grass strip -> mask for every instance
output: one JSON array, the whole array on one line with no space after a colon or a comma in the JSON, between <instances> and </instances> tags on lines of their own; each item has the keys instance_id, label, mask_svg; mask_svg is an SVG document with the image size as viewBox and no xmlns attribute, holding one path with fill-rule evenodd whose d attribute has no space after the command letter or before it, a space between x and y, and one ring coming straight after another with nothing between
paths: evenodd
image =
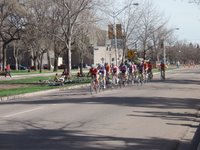
<instances>
[{"instance_id":1,"label":"grass strip","mask_svg":"<svg viewBox=\"0 0 200 150\"><path fill-rule=\"evenodd\" d=\"M11 87L10 89L6 89L0 90L0 97L16 95L22 94L35 92L42 91L46 90L59 88L63 88L80 84L89 83L90 81L90 79L86 78L86 77L82 80L78 82L77 80L73 80L68 83L65 83L64 86L49 86L49 84L48 83L42 84L39 83L39 80L47 80L51 79L52 81L53 77L51 76L47 77L34 77L25 79L11 80L0 81L0 84L3 85L7 86L11 85L15 85L18 87L16 88Z\"/></svg>"},{"instance_id":2,"label":"grass strip","mask_svg":"<svg viewBox=\"0 0 200 150\"><path fill-rule=\"evenodd\" d=\"M21 87L19 88L9 89L1 90L0 95L0 97L2 97L16 95L22 94L35 92L47 90L51 89L55 89L57 87L49 86L29 86L25 87Z\"/></svg>"}]
</instances>

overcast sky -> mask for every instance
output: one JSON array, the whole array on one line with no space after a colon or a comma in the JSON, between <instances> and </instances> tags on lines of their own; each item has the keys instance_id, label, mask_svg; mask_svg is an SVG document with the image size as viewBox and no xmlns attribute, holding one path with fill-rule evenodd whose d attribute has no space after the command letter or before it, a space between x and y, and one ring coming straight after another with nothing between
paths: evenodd
<instances>
[{"instance_id":1,"label":"overcast sky","mask_svg":"<svg viewBox=\"0 0 200 150\"><path fill-rule=\"evenodd\" d=\"M189 42L196 42L200 43L200 6L198 6L194 4L189 4L187 0L152 0L152 1L158 9L160 11L165 13L166 18L169 18L169 25L176 28L176 27L180 28L180 29L176 31L176 35L178 35L179 40L186 40Z\"/></svg>"}]
</instances>

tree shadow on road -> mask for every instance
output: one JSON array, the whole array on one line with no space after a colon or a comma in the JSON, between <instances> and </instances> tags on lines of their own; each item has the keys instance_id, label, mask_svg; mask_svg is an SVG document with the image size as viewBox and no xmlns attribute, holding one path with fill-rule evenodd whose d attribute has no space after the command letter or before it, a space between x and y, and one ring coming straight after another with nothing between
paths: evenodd
<instances>
[{"instance_id":1,"label":"tree shadow on road","mask_svg":"<svg viewBox=\"0 0 200 150\"><path fill-rule=\"evenodd\" d=\"M167 143L174 143L172 148L166 147L168 146L163 146L163 150L175 149L180 143L176 140L156 138L155 137L144 139L128 138L116 137L112 136L92 135L86 132L80 131L75 131L63 129L49 129L41 128L41 126L37 125L32 126L33 123L28 123L24 122L21 124L25 124L26 128L21 131L17 132L10 131L4 132L0 132L0 149L6 149L33 150L37 149L60 150L64 149L71 150L135 150L161 150L158 144ZM100 104L111 105L116 105L122 107L133 107L133 113L127 114L128 117L153 117L168 120L193 121L200 116L195 113L178 113L168 110L183 109L192 109L197 111L200 106L200 99L189 98L187 99L182 98L146 97L115 97L113 96L101 97L97 95L93 97L69 98L69 99L65 97L52 100L45 98L37 98L33 100L28 100L8 102L1 103L2 106L7 105L15 104L34 105L65 104L86 104L91 106ZM149 108L162 109L162 112L154 111L135 111L134 109L135 107L142 108ZM186 126L197 129L197 126L191 126L191 124L169 124L167 125L182 126ZM122 145L117 145L118 142L123 143ZM110 146L109 142L113 143ZM12 141L10 144L10 139Z\"/></svg>"},{"instance_id":2,"label":"tree shadow on road","mask_svg":"<svg viewBox=\"0 0 200 150\"><path fill-rule=\"evenodd\" d=\"M151 81L155 83L160 83L167 84L165 83L172 84L184 84L182 85L186 84L185 85L189 84L194 85L200 85L200 78L199 80L193 79L195 80L192 79L178 80L170 78L166 78L165 80L159 80L158 79L156 80Z\"/></svg>"},{"instance_id":3,"label":"tree shadow on road","mask_svg":"<svg viewBox=\"0 0 200 150\"><path fill-rule=\"evenodd\" d=\"M58 129L45 129L38 126L37 128L35 123L33 128L28 121L28 126L25 122L21 123L27 127L22 130L18 132L8 131L0 132L0 149L5 150L167 150L176 149L180 143L176 140L165 139L159 138L153 138L155 137L143 139L137 138L129 138L113 136L105 135L98 135L92 134L85 132L76 130Z\"/></svg>"}]
</instances>

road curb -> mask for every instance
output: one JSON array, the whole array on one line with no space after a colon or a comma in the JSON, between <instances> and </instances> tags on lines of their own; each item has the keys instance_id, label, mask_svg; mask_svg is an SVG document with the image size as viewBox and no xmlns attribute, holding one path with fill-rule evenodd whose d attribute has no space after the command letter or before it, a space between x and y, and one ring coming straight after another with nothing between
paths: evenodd
<instances>
[{"instance_id":1,"label":"road curb","mask_svg":"<svg viewBox=\"0 0 200 150\"><path fill-rule=\"evenodd\" d=\"M75 89L81 88L91 85L87 83L87 84L74 85L66 87L62 87L55 89L48 90L36 92L22 94L10 96L0 97L0 102L2 102L12 100L23 98L32 97L34 95L38 95L36 96L40 95L44 95L49 93L58 91L62 90L66 90Z\"/></svg>"}]
</instances>

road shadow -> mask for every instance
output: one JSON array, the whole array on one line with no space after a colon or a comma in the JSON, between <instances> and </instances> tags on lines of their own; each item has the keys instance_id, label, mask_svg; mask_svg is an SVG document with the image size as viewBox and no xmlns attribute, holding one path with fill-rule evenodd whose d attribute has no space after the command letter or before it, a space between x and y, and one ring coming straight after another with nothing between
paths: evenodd
<instances>
[{"instance_id":1,"label":"road shadow","mask_svg":"<svg viewBox=\"0 0 200 150\"><path fill-rule=\"evenodd\" d=\"M165 80L161 80L157 79L152 81L154 83L161 83L166 84L166 83L170 84L168 83L173 84L183 84L181 85L185 84L185 85L189 84L196 85L200 85L200 80L196 80L195 78L195 80L189 79L182 80L178 80L171 78L166 78Z\"/></svg>"},{"instance_id":2,"label":"road shadow","mask_svg":"<svg viewBox=\"0 0 200 150\"><path fill-rule=\"evenodd\" d=\"M26 128L19 132L0 132L0 149L7 150L30 150L41 150L55 150L59 149L60 150L64 149L71 150L137 150L161 150L159 146L160 143L174 143L172 148L165 146L164 145L163 150L172 150L177 148L180 143L176 140L154 138L154 137L146 139L124 138L108 136L92 135L85 133L81 131L76 131L66 130L68 125L66 125L65 129L49 129L41 128L41 126L34 123L28 122L23 122L20 124L25 124ZM112 96L108 97L90 97L86 97L76 98L69 98L64 97L62 98L49 100L44 98L43 99L37 98L39 99L30 100L7 102L1 103L1 106L14 104L16 105L20 104L29 105L35 105L64 104L86 104L91 106L100 104L111 105L115 105L123 107L133 107L133 113L125 114L129 117L153 117L168 120L193 121L200 116L197 115L199 114L181 113L170 112L169 110L182 109L194 109L198 110L200 106L200 99L194 99L174 98L152 97L116 97ZM152 108L162 109L162 112L154 111L135 111L134 109L135 107L144 108ZM167 125L180 126L187 126L196 130L197 126L193 126L189 124L169 124ZM120 141L125 144L122 146L117 146L116 143ZM109 145L110 140L113 144ZM11 125L14 120L11 120ZM85 93L84 89L82 92ZM81 125L79 128L81 129Z\"/></svg>"},{"instance_id":3,"label":"road shadow","mask_svg":"<svg viewBox=\"0 0 200 150\"><path fill-rule=\"evenodd\" d=\"M25 121L21 124L27 127L18 132L8 131L0 131L0 149L3 150L175 150L179 145L179 141L161 138L153 138L155 137L143 139L137 138L126 138L115 136L109 136L97 135L77 130L67 130L68 125L65 126L65 129L62 128L58 129L47 129L41 128L40 124L33 123Z\"/></svg>"}]
</instances>

